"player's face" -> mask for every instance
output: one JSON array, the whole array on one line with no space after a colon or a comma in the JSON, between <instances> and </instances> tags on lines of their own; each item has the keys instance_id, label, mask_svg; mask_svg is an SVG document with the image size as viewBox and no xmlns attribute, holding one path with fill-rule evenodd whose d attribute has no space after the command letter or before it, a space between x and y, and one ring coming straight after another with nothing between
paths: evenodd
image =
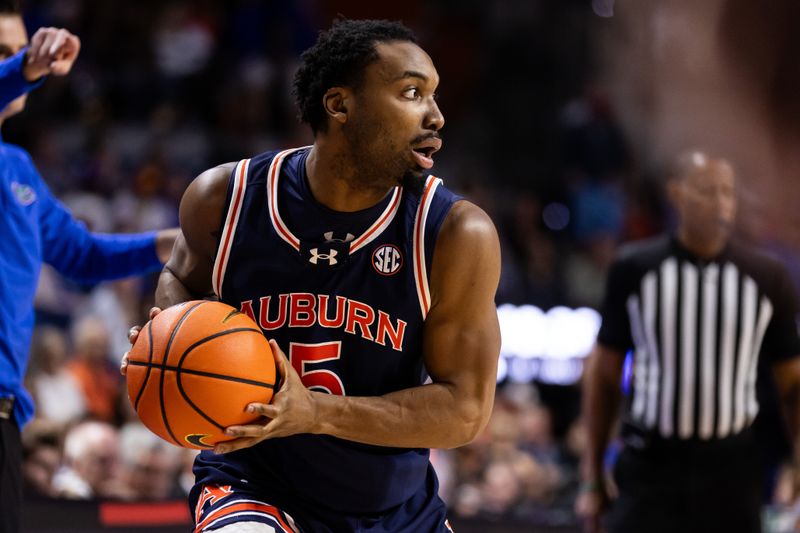
<instances>
[{"instance_id":1,"label":"player's face","mask_svg":"<svg viewBox=\"0 0 800 533\"><path fill-rule=\"evenodd\" d=\"M28 43L28 37L21 17L17 15L0 15L0 60L5 60L23 49ZM18 113L24 109L27 95L22 95L14 100L4 108L0 114L0 121L5 119Z\"/></svg>"},{"instance_id":2,"label":"player's face","mask_svg":"<svg viewBox=\"0 0 800 533\"><path fill-rule=\"evenodd\" d=\"M737 204L733 169L723 161L716 160L708 163L706 167L691 172L678 181L677 186L679 190L676 198L678 211L681 217L681 223L694 234L710 240L727 239L733 226Z\"/></svg>"},{"instance_id":3,"label":"player's face","mask_svg":"<svg viewBox=\"0 0 800 533\"><path fill-rule=\"evenodd\" d=\"M359 174L368 186L389 186L410 181L420 182L433 165L433 155L441 146L439 131L444 126L444 119L436 102L435 91L440 80L430 57L418 46L409 42L388 42L375 45L379 58L366 68L361 86L353 92L354 105L342 130L359 164Z\"/></svg>"}]
</instances>

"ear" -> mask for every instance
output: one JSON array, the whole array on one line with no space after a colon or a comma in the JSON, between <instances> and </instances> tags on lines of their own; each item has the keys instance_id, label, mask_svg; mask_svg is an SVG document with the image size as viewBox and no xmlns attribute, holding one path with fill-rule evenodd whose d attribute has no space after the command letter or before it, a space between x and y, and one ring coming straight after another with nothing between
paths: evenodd
<instances>
[{"instance_id":1,"label":"ear","mask_svg":"<svg viewBox=\"0 0 800 533\"><path fill-rule=\"evenodd\" d=\"M348 106L351 102L350 93L348 89L341 87L334 87L327 90L323 97L323 107L328 117L339 124L343 124L347 121L348 115Z\"/></svg>"}]
</instances>

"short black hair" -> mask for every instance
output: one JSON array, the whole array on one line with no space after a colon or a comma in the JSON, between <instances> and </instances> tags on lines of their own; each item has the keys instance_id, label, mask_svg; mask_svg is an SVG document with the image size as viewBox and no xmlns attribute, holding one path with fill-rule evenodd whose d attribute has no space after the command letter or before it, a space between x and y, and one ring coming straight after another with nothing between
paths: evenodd
<instances>
[{"instance_id":1,"label":"short black hair","mask_svg":"<svg viewBox=\"0 0 800 533\"><path fill-rule=\"evenodd\" d=\"M0 0L0 15L21 15L21 9L19 0Z\"/></svg>"},{"instance_id":2,"label":"short black hair","mask_svg":"<svg viewBox=\"0 0 800 533\"><path fill-rule=\"evenodd\" d=\"M374 45L381 42L402 41L417 42L414 33L400 22L384 20L360 20L338 19L329 30L321 32L314 46L305 51L300 58L302 62L294 77L293 84L293 96L298 107L300 120L310 125L314 133L326 130L327 122L322 103L323 96L329 88L337 86L357 87L361 80L365 68L379 57Z\"/></svg>"}]
</instances>

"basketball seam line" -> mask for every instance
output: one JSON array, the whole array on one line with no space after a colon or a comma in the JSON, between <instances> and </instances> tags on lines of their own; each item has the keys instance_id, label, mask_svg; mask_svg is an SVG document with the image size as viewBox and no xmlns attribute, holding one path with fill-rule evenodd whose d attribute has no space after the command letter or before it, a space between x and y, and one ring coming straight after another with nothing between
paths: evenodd
<instances>
[{"instance_id":1,"label":"basketball seam line","mask_svg":"<svg viewBox=\"0 0 800 533\"><path fill-rule=\"evenodd\" d=\"M150 368L157 368L160 370L174 371L180 374L186 374L212 378L263 387L271 389L275 388L274 384L232 376L197 370L188 370L175 366L155 364L151 364L144 362L132 361L128 365L137 366L146 366ZM238 330L241 331L256 331L254 330Z\"/></svg>"},{"instance_id":2,"label":"basketball seam line","mask_svg":"<svg viewBox=\"0 0 800 533\"><path fill-rule=\"evenodd\" d=\"M220 429L224 429L224 427L213 419L203 411L193 402L185 391L181 379L181 373L185 372L189 374L204 375L208 374L208 377L217 378L225 378L232 381L261 386L265 386L274 390L274 385L270 386L269 384L243 378L233 378L228 376L214 375L210 373L200 373L203 371L187 371L182 368L183 363L190 352L199 346L216 338L229 334L244 331L254 332L263 336L263 332L259 329L249 328L234 328L208 336L196 342L184 351L178 363L177 367L173 369L176 373L176 379L179 391L187 403L199 414L209 422Z\"/></svg>"},{"instance_id":3,"label":"basketball seam line","mask_svg":"<svg viewBox=\"0 0 800 533\"><path fill-rule=\"evenodd\" d=\"M166 412L163 393L164 391L164 380L166 373L162 371L160 376L159 397L163 423L172 439L180 446L183 445L175 436L169 424ZM182 324L186 319L196 308L205 302L198 302L198 303L189 308L186 312L180 319L172 331L167 345L164 354L162 361L168 360L170 350L175 337Z\"/></svg>"},{"instance_id":4,"label":"basketball seam line","mask_svg":"<svg viewBox=\"0 0 800 533\"><path fill-rule=\"evenodd\" d=\"M152 325L152 321L149 321L147 327L149 345L148 368L146 372L145 377L136 398L134 406L134 410L138 413L138 409L139 403L150 376L152 368L153 348Z\"/></svg>"},{"instance_id":5,"label":"basketball seam line","mask_svg":"<svg viewBox=\"0 0 800 533\"><path fill-rule=\"evenodd\" d=\"M233 309L222 321L223 324L227 323L231 318L237 315L242 314L240 311Z\"/></svg>"}]
</instances>

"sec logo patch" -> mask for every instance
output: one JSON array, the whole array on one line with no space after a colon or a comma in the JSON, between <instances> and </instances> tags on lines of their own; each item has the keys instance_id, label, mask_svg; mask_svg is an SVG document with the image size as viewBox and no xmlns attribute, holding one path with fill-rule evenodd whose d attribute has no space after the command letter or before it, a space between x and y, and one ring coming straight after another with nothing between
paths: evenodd
<instances>
[{"instance_id":1,"label":"sec logo patch","mask_svg":"<svg viewBox=\"0 0 800 533\"><path fill-rule=\"evenodd\" d=\"M375 250L372 257L373 266L378 273L385 276L392 275L399 271L403 263L403 258L399 249L393 245L383 245Z\"/></svg>"}]
</instances>

